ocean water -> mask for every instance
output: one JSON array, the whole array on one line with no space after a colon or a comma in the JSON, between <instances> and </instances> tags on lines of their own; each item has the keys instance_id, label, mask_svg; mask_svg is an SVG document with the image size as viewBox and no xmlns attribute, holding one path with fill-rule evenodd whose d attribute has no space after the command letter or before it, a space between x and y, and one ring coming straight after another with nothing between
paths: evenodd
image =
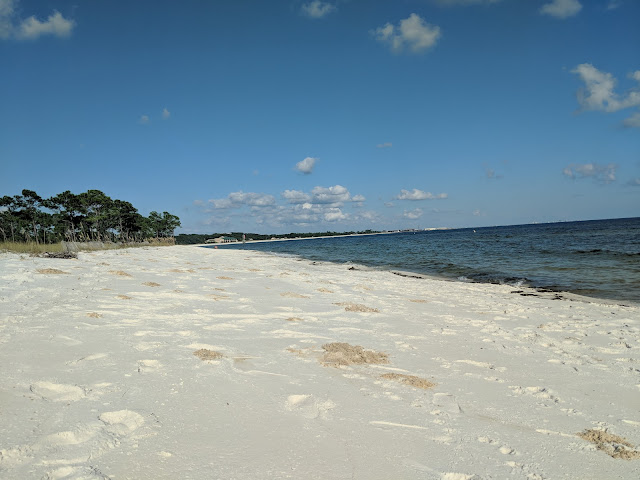
<instances>
[{"instance_id":1,"label":"ocean water","mask_svg":"<svg viewBox=\"0 0 640 480\"><path fill-rule=\"evenodd\" d=\"M296 256L310 260L362 265L373 268L411 272L461 281L494 283L570 292L587 296L618 301L640 303L640 218L478 228L396 233L392 234L313 239L227 245L222 248L236 248Z\"/></svg>"}]
</instances>

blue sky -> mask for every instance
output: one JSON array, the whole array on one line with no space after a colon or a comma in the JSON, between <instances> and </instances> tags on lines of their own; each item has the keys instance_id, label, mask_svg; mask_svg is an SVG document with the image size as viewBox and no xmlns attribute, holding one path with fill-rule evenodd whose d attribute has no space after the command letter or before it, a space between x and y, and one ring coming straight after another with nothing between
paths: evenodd
<instances>
[{"instance_id":1,"label":"blue sky","mask_svg":"<svg viewBox=\"0 0 640 480\"><path fill-rule=\"evenodd\" d=\"M181 217L183 233L242 231L265 233L312 231L476 226L640 216L640 2L633 0L202 0L70 1L0 0L0 195L13 195L28 187L47 197L66 190L100 189L112 197L132 202L145 216L151 210L168 211Z\"/></svg>"}]
</instances>

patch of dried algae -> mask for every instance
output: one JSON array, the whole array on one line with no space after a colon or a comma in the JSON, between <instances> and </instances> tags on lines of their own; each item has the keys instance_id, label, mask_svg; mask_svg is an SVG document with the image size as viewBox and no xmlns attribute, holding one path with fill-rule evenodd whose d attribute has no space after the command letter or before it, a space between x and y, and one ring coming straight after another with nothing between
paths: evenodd
<instances>
[{"instance_id":1,"label":"patch of dried algae","mask_svg":"<svg viewBox=\"0 0 640 480\"><path fill-rule=\"evenodd\" d=\"M354 346L347 343L335 342L321 346L325 352L320 361L326 366L331 366L335 367L342 366L368 364L384 364L389 363L388 354L383 352L378 352L370 350L366 350L361 346L358 345Z\"/></svg>"},{"instance_id":2,"label":"patch of dried algae","mask_svg":"<svg viewBox=\"0 0 640 480\"><path fill-rule=\"evenodd\" d=\"M123 271L117 270L110 270L109 273L120 276L128 277L132 277L133 276L128 273Z\"/></svg>"},{"instance_id":3,"label":"patch of dried algae","mask_svg":"<svg viewBox=\"0 0 640 480\"><path fill-rule=\"evenodd\" d=\"M395 381L414 387L422 389L426 389L433 388L436 384L418 376L402 374L394 373L388 373L381 375L381 379L382 378Z\"/></svg>"},{"instance_id":4,"label":"patch of dried algae","mask_svg":"<svg viewBox=\"0 0 640 480\"><path fill-rule=\"evenodd\" d=\"M223 357L223 354L219 352L210 350L208 349L201 349L194 351L192 354L199 358L203 361L210 360L215 360L219 359Z\"/></svg>"},{"instance_id":5,"label":"patch of dried algae","mask_svg":"<svg viewBox=\"0 0 640 480\"><path fill-rule=\"evenodd\" d=\"M38 269L37 272L41 274L68 274L68 272L65 272L58 269L48 268L44 269Z\"/></svg>"},{"instance_id":6,"label":"patch of dried algae","mask_svg":"<svg viewBox=\"0 0 640 480\"><path fill-rule=\"evenodd\" d=\"M604 431L591 429L576 434L581 438L594 444L598 450L602 451L614 458L627 460L640 459L640 453L629 441L622 437Z\"/></svg>"},{"instance_id":7,"label":"patch of dried algae","mask_svg":"<svg viewBox=\"0 0 640 480\"><path fill-rule=\"evenodd\" d=\"M144 282L143 285L151 287L160 287L161 285L155 282Z\"/></svg>"},{"instance_id":8,"label":"patch of dried algae","mask_svg":"<svg viewBox=\"0 0 640 480\"><path fill-rule=\"evenodd\" d=\"M304 295L293 292L284 292L279 295L283 297L294 298L311 298L308 296Z\"/></svg>"},{"instance_id":9,"label":"patch of dried algae","mask_svg":"<svg viewBox=\"0 0 640 480\"><path fill-rule=\"evenodd\" d=\"M347 303L335 303L335 305L344 306L346 311L351 312L362 312L375 313L379 313L378 309L366 306L361 304Z\"/></svg>"}]
</instances>

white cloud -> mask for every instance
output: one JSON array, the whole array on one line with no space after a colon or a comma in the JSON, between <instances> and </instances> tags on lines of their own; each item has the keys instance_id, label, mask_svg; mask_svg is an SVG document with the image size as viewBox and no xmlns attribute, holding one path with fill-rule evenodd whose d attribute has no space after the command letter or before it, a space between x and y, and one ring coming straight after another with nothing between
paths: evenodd
<instances>
[{"instance_id":1,"label":"white cloud","mask_svg":"<svg viewBox=\"0 0 640 480\"><path fill-rule=\"evenodd\" d=\"M634 186L640 186L640 177L633 179L628 182L629 185Z\"/></svg>"},{"instance_id":2,"label":"white cloud","mask_svg":"<svg viewBox=\"0 0 640 480\"><path fill-rule=\"evenodd\" d=\"M45 35L51 35L59 37L66 37L70 36L71 32L75 25L75 21L66 19L58 12L54 10L54 13L49 16L47 20L43 22L32 16L23 21L17 28L16 33L16 37L20 39L26 39L33 40Z\"/></svg>"},{"instance_id":3,"label":"white cloud","mask_svg":"<svg viewBox=\"0 0 640 480\"><path fill-rule=\"evenodd\" d=\"M0 0L0 39L5 39L14 38L20 40L34 40L44 35L50 35L60 37L69 37L75 25L75 21L64 18L58 11L54 11L46 20L42 21L33 16L31 16L24 20L20 20L16 15L16 8L19 2L18 0Z\"/></svg>"},{"instance_id":4,"label":"white cloud","mask_svg":"<svg viewBox=\"0 0 640 480\"><path fill-rule=\"evenodd\" d=\"M415 201L419 200L436 199L446 199L449 195L445 193L435 194L435 195L430 192L426 192L418 189L414 189L410 191L402 189L400 194L395 198L399 200L408 200Z\"/></svg>"},{"instance_id":5,"label":"white cloud","mask_svg":"<svg viewBox=\"0 0 640 480\"><path fill-rule=\"evenodd\" d=\"M592 178L595 181L607 184L616 180L616 173L617 165L613 164L605 165L600 165L595 163L579 164L573 163L563 169L563 174L572 179Z\"/></svg>"},{"instance_id":6,"label":"white cloud","mask_svg":"<svg viewBox=\"0 0 640 480\"><path fill-rule=\"evenodd\" d=\"M552 0L551 2L543 5L540 10L541 13L562 19L577 15L582 8L581 3L577 0Z\"/></svg>"},{"instance_id":7,"label":"white cloud","mask_svg":"<svg viewBox=\"0 0 640 480\"><path fill-rule=\"evenodd\" d=\"M332 222L336 221L345 220L348 218L348 215L343 213L340 209L341 208L331 208L324 212L324 213L323 217L325 221Z\"/></svg>"},{"instance_id":8,"label":"white cloud","mask_svg":"<svg viewBox=\"0 0 640 480\"><path fill-rule=\"evenodd\" d=\"M312 191L312 203L317 204L336 204L345 202L351 200L351 196L347 188L340 185L336 185L331 187L324 187L316 186Z\"/></svg>"},{"instance_id":9,"label":"white cloud","mask_svg":"<svg viewBox=\"0 0 640 480\"><path fill-rule=\"evenodd\" d=\"M590 110L601 111L609 113L640 106L640 88L631 89L622 96L615 92L617 81L615 77L610 73L604 72L599 70L591 64L586 63L579 65L570 72L577 74L585 84L585 87L578 90L577 95L578 102L583 110ZM640 127L640 112L635 112L632 116L623 122L625 126L634 127ZM628 74L630 78L640 83L640 70Z\"/></svg>"},{"instance_id":10,"label":"white cloud","mask_svg":"<svg viewBox=\"0 0 640 480\"><path fill-rule=\"evenodd\" d=\"M12 19L14 12L14 0L0 0L0 39L6 39L10 37L12 33L14 27L13 26Z\"/></svg>"},{"instance_id":11,"label":"white cloud","mask_svg":"<svg viewBox=\"0 0 640 480\"><path fill-rule=\"evenodd\" d=\"M239 208L243 206L260 207L266 207L275 205L275 198L271 195L259 193L238 191L230 193L227 198L219 199L211 199L207 202L215 209Z\"/></svg>"},{"instance_id":12,"label":"white cloud","mask_svg":"<svg viewBox=\"0 0 640 480\"><path fill-rule=\"evenodd\" d=\"M170 118L171 114L168 110L167 108L164 108L162 112L162 118L165 119L165 120Z\"/></svg>"},{"instance_id":13,"label":"white cloud","mask_svg":"<svg viewBox=\"0 0 640 480\"><path fill-rule=\"evenodd\" d=\"M365 201L367 199L362 195L356 195L351 198L351 201L361 203Z\"/></svg>"},{"instance_id":14,"label":"white cloud","mask_svg":"<svg viewBox=\"0 0 640 480\"><path fill-rule=\"evenodd\" d=\"M139 123L142 124L148 124L150 121L150 117L147 115L141 115L139 119Z\"/></svg>"},{"instance_id":15,"label":"white cloud","mask_svg":"<svg viewBox=\"0 0 640 480\"><path fill-rule=\"evenodd\" d=\"M313 157L307 157L296 164L295 169L304 174L311 174L314 167L318 159Z\"/></svg>"},{"instance_id":16,"label":"white cloud","mask_svg":"<svg viewBox=\"0 0 640 480\"><path fill-rule=\"evenodd\" d=\"M388 45L395 52L400 54L406 47L415 53L424 52L436 44L441 35L440 27L431 25L425 22L419 15L412 13L408 18L401 20L397 27L389 23L371 32L377 40Z\"/></svg>"},{"instance_id":17,"label":"white cloud","mask_svg":"<svg viewBox=\"0 0 640 480\"><path fill-rule=\"evenodd\" d=\"M390 148L392 147L392 143L390 142L387 142L383 143L376 145L376 148Z\"/></svg>"},{"instance_id":18,"label":"white cloud","mask_svg":"<svg viewBox=\"0 0 640 480\"><path fill-rule=\"evenodd\" d=\"M632 116L628 118L623 121L623 125L627 127L631 127L640 128L640 111L636 111Z\"/></svg>"},{"instance_id":19,"label":"white cloud","mask_svg":"<svg viewBox=\"0 0 640 480\"><path fill-rule=\"evenodd\" d=\"M311 200L311 196L301 191L293 190L286 190L280 194L285 199L291 204L307 204Z\"/></svg>"},{"instance_id":20,"label":"white cloud","mask_svg":"<svg viewBox=\"0 0 640 480\"><path fill-rule=\"evenodd\" d=\"M239 205L244 205L255 206L259 207L273 205L275 204L275 199L272 195L250 192L245 193L241 191L237 192L233 192L228 195L229 200L234 204Z\"/></svg>"},{"instance_id":21,"label":"white cloud","mask_svg":"<svg viewBox=\"0 0 640 480\"><path fill-rule=\"evenodd\" d=\"M403 217L410 219L416 219L420 218L423 214L423 210L419 208L417 208L411 211L407 211L405 210L403 214Z\"/></svg>"},{"instance_id":22,"label":"white cloud","mask_svg":"<svg viewBox=\"0 0 640 480\"><path fill-rule=\"evenodd\" d=\"M336 6L332 4L318 0L313 0L313 1L303 4L301 8L302 13L307 16L311 18L317 19L322 18L326 16L330 13L336 10Z\"/></svg>"}]
</instances>

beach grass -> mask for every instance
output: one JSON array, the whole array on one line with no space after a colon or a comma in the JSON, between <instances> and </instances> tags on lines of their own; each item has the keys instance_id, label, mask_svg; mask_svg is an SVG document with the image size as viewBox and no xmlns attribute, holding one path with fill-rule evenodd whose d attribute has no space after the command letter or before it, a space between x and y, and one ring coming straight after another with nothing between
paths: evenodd
<instances>
[{"instance_id":1,"label":"beach grass","mask_svg":"<svg viewBox=\"0 0 640 480\"><path fill-rule=\"evenodd\" d=\"M51 244L44 244L32 242L27 243L19 242L4 241L0 243L0 252L6 252L28 254L35 254L33 255L42 254L48 252L56 253L63 252L64 250L62 242Z\"/></svg>"},{"instance_id":2,"label":"beach grass","mask_svg":"<svg viewBox=\"0 0 640 480\"><path fill-rule=\"evenodd\" d=\"M153 246L171 246L175 245L175 237L167 238L152 238L148 239L143 242L119 243L107 242L76 242L70 243L60 242L48 244L29 242L22 242L4 241L0 242L0 252L6 252L22 254L38 255L46 253L59 253L67 251L84 251L107 250L126 248L144 247Z\"/></svg>"}]
</instances>

